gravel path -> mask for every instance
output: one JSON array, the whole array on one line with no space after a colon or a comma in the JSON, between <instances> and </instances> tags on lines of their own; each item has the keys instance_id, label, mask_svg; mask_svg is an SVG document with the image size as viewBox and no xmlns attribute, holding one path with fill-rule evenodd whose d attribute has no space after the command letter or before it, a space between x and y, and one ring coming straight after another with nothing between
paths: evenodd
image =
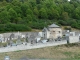
<instances>
[{"instance_id":1,"label":"gravel path","mask_svg":"<svg viewBox=\"0 0 80 60\"><path fill-rule=\"evenodd\" d=\"M9 47L0 48L0 53L7 52L16 51L21 50L25 50L32 49L45 47L50 46L57 46L58 45L67 44L67 43L64 39L64 41L50 42L46 43L42 44L44 43L39 43L32 45L29 44L25 45L21 45Z\"/></svg>"}]
</instances>

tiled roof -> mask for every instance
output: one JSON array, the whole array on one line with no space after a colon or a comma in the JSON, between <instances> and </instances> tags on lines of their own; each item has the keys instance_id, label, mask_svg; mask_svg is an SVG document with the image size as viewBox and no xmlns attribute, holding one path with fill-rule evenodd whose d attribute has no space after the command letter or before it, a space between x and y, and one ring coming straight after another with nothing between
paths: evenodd
<instances>
[{"instance_id":1,"label":"tiled roof","mask_svg":"<svg viewBox=\"0 0 80 60\"><path fill-rule=\"evenodd\" d=\"M53 24L48 27L53 28L59 28L61 26L55 25L57 24Z\"/></svg>"}]
</instances>

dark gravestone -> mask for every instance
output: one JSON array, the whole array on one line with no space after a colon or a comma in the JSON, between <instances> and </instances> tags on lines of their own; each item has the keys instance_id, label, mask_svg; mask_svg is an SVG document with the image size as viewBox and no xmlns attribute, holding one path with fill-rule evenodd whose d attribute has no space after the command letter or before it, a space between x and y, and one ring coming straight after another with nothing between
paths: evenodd
<instances>
[{"instance_id":1,"label":"dark gravestone","mask_svg":"<svg viewBox=\"0 0 80 60\"><path fill-rule=\"evenodd\" d=\"M29 42L31 42L31 44L35 44L34 43L35 38L34 35L30 35Z\"/></svg>"},{"instance_id":2,"label":"dark gravestone","mask_svg":"<svg viewBox=\"0 0 80 60\"><path fill-rule=\"evenodd\" d=\"M15 37L16 36L12 33L10 36L10 40L13 40L11 39Z\"/></svg>"},{"instance_id":3,"label":"dark gravestone","mask_svg":"<svg viewBox=\"0 0 80 60\"><path fill-rule=\"evenodd\" d=\"M69 44L69 36L66 36L67 44Z\"/></svg>"}]
</instances>

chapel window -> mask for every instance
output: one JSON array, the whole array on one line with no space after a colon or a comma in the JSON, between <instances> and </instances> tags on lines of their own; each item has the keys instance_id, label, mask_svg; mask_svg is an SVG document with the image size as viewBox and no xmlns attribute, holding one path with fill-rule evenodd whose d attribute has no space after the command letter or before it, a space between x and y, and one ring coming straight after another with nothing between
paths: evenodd
<instances>
[{"instance_id":1,"label":"chapel window","mask_svg":"<svg viewBox=\"0 0 80 60\"><path fill-rule=\"evenodd\" d=\"M60 34L60 31L59 32Z\"/></svg>"}]
</instances>

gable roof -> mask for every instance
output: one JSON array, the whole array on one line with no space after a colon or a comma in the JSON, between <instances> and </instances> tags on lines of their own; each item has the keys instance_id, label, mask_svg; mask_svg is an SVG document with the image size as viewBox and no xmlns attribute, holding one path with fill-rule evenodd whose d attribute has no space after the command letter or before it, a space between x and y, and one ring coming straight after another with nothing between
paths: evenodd
<instances>
[{"instance_id":1,"label":"gable roof","mask_svg":"<svg viewBox=\"0 0 80 60\"><path fill-rule=\"evenodd\" d=\"M44 29L41 31L48 31L48 30L45 26Z\"/></svg>"},{"instance_id":2,"label":"gable roof","mask_svg":"<svg viewBox=\"0 0 80 60\"><path fill-rule=\"evenodd\" d=\"M61 27L55 24L52 24L48 27L51 28L58 28Z\"/></svg>"}]
</instances>

